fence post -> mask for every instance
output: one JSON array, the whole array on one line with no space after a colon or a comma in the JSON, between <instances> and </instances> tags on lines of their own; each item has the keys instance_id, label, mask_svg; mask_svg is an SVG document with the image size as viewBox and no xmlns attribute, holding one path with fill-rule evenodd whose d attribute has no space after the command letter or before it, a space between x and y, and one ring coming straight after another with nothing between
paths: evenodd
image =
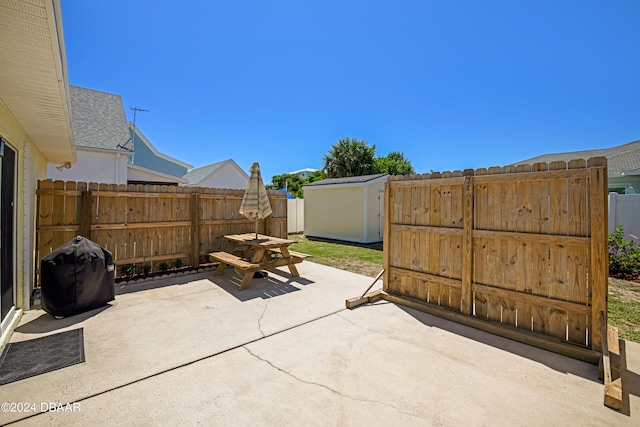
<instances>
[{"instance_id":1,"label":"fence post","mask_svg":"<svg viewBox=\"0 0 640 427\"><path fill-rule=\"evenodd\" d=\"M471 315L473 302L472 295L472 279L473 257L473 230L474 220L473 216L474 192L473 176L466 175L464 179L464 183L463 188L464 192L463 199L463 217L462 262L461 305L461 312L467 315Z\"/></svg>"},{"instance_id":2,"label":"fence post","mask_svg":"<svg viewBox=\"0 0 640 427\"><path fill-rule=\"evenodd\" d=\"M81 192L80 211L80 235L90 240L91 240L91 236L92 214L92 190L85 190Z\"/></svg>"},{"instance_id":3,"label":"fence post","mask_svg":"<svg viewBox=\"0 0 640 427\"><path fill-rule=\"evenodd\" d=\"M591 331L592 337L591 348L596 351L601 351L603 338L601 331L603 324L605 332L608 319L607 305L608 287L608 268L607 227L604 222L608 220L606 199L607 191L607 162L605 157L596 157L588 160L587 167L590 168L589 191L591 244L590 251L592 305L591 320ZM605 316L600 316L602 311Z\"/></svg>"},{"instance_id":4,"label":"fence post","mask_svg":"<svg viewBox=\"0 0 640 427\"><path fill-rule=\"evenodd\" d=\"M391 190L389 181L391 177L389 176L384 184L384 188L383 223L383 267L384 271L383 276L383 287L384 291L388 291L390 274L389 275L390 259L391 255L390 246L391 243L390 238L390 194Z\"/></svg>"},{"instance_id":5,"label":"fence post","mask_svg":"<svg viewBox=\"0 0 640 427\"><path fill-rule=\"evenodd\" d=\"M191 196L191 235L191 267L198 267L200 264L199 254L200 244L200 205L199 194L195 192ZM198 192L198 187L194 189Z\"/></svg>"}]
</instances>

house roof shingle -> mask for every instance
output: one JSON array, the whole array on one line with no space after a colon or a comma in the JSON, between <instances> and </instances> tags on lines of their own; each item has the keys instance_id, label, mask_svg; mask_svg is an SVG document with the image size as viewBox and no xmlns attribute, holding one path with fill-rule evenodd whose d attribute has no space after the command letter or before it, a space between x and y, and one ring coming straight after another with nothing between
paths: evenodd
<instances>
[{"instance_id":1,"label":"house roof shingle","mask_svg":"<svg viewBox=\"0 0 640 427\"><path fill-rule=\"evenodd\" d=\"M608 172L611 175L620 175L622 172L640 169L640 140L610 148L570 152L550 154L546 154L514 163L514 165L523 164L532 164L540 162L549 163L553 161L567 161L577 159L587 159L594 157L603 156L607 158Z\"/></svg>"},{"instance_id":2,"label":"house roof shingle","mask_svg":"<svg viewBox=\"0 0 640 427\"><path fill-rule=\"evenodd\" d=\"M124 144L129 138L128 127L121 96L86 88L69 85L70 92L72 127L76 146L83 147L117 150L119 144Z\"/></svg>"}]
</instances>

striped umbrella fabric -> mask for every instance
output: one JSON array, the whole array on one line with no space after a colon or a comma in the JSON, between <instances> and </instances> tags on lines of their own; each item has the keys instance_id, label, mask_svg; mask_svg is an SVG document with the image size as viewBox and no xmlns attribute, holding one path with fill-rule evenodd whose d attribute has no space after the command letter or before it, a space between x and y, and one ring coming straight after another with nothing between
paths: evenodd
<instances>
[{"instance_id":1,"label":"striped umbrella fabric","mask_svg":"<svg viewBox=\"0 0 640 427\"><path fill-rule=\"evenodd\" d=\"M254 162L250 169L251 174L247 185L239 211L246 218L255 220L256 228L256 240L258 237L258 221L267 217L272 214L272 211L266 190L261 177L259 162Z\"/></svg>"}]
</instances>

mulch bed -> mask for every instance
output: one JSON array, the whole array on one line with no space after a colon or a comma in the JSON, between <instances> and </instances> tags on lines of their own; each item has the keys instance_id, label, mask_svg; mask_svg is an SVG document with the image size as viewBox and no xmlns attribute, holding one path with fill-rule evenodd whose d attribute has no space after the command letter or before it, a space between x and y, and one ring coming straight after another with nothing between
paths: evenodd
<instances>
[{"instance_id":1,"label":"mulch bed","mask_svg":"<svg viewBox=\"0 0 640 427\"><path fill-rule=\"evenodd\" d=\"M134 281L139 279L148 278L167 276L173 273L196 272L200 269L207 268L212 266L215 264L209 263L205 264L201 264L196 268L188 266L186 267L168 269L167 271L161 271L151 272L144 274L135 274L131 276L120 276L115 278L115 283L125 282L130 281Z\"/></svg>"},{"instance_id":2,"label":"mulch bed","mask_svg":"<svg viewBox=\"0 0 640 427\"><path fill-rule=\"evenodd\" d=\"M629 281L637 283L640 283L640 272L638 273L626 273L619 272L615 273L610 273L609 276L617 279Z\"/></svg>"}]
</instances>

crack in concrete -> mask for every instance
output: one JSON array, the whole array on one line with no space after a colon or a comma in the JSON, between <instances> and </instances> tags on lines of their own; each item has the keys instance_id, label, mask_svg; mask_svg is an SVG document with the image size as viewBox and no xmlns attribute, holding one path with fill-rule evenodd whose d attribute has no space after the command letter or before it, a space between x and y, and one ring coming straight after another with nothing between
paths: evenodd
<instances>
[{"instance_id":1,"label":"crack in concrete","mask_svg":"<svg viewBox=\"0 0 640 427\"><path fill-rule=\"evenodd\" d=\"M402 409L390 404L376 400L356 397L345 394L324 384L305 380L275 365L267 359L261 357L254 353L247 347L243 346L244 349L251 355L257 359L267 364L278 371L304 384L313 385L327 390L336 395L356 401L367 403L378 404L395 410L403 414L426 421L434 421L433 419L425 418L413 413L408 412Z\"/></svg>"},{"instance_id":2,"label":"crack in concrete","mask_svg":"<svg viewBox=\"0 0 640 427\"><path fill-rule=\"evenodd\" d=\"M336 315L344 320L360 329L361 329L374 332L379 332L370 328L360 325L345 317L339 313L336 313Z\"/></svg>"},{"instance_id":3,"label":"crack in concrete","mask_svg":"<svg viewBox=\"0 0 640 427\"><path fill-rule=\"evenodd\" d=\"M170 367L130 381L101 390L94 391L83 397L82 396L74 400L68 401L65 403L76 403L81 402L119 390L127 387L162 375L215 357L220 355L225 354L259 341L269 337L278 335L322 319L329 317L346 309L345 308L314 318L302 322L302 323L287 327L259 338L252 339L241 344L236 345L199 358L181 363L176 366ZM46 416L47 412L35 412L9 422L4 425L16 424L27 419ZM125 308L132 308L140 304L136 304Z\"/></svg>"},{"instance_id":4,"label":"crack in concrete","mask_svg":"<svg viewBox=\"0 0 640 427\"><path fill-rule=\"evenodd\" d=\"M397 341L406 342L395 335L384 332L380 330L376 329L356 323L340 314L341 313L336 313L336 315L345 321L355 326L356 327L365 331L374 333L384 337L392 339Z\"/></svg>"},{"instance_id":5,"label":"crack in concrete","mask_svg":"<svg viewBox=\"0 0 640 427\"><path fill-rule=\"evenodd\" d=\"M262 325L261 323L264 316L266 312L271 299L268 299L266 302L262 313L258 320L258 327L259 331L263 337L266 337L265 333L262 330Z\"/></svg>"}]
</instances>

